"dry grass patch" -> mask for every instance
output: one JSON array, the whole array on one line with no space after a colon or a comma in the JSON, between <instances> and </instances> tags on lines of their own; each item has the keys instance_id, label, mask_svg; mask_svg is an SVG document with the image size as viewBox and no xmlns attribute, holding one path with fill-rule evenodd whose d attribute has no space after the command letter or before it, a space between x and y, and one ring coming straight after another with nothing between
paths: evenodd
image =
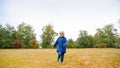
<instances>
[{"instance_id":1,"label":"dry grass patch","mask_svg":"<svg viewBox=\"0 0 120 68\"><path fill-rule=\"evenodd\" d=\"M65 60L64 64L62 64L58 62L56 62L56 58L57 54L55 49L1 49L0 52L0 68L81 68L79 67L84 68L120 68L120 49L111 49L113 48L109 49L98 49L92 48L94 49L90 48L92 49L67 49L67 53L65 55Z\"/></svg>"}]
</instances>

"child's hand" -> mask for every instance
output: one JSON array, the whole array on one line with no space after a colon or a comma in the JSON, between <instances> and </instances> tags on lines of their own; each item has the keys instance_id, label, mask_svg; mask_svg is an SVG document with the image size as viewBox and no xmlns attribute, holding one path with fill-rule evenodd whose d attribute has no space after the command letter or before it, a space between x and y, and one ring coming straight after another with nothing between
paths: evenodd
<instances>
[{"instance_id":1,"label":"child's hand","mask_svg":"<svg viewBox=\"0 0 120 68\"><path fill-rule=\"evenodd\" d=\"M51 47L54 48L54 46Z\"/></svg>"},{"instance_id":2,"label":"child's hand","mask_svg":"<svg viewBox=\"0 0 120 68\"><path fill-rule=\"evenodd\" d=\"M66 45L67 44L63 44L64 48Z\"/></svg>"},{"instance_id":3,"label":"child's hand","mask_svg":"<svg viewBox=\"0 0 120 68\"><path fill-rule=\"evenodd\" d=\"M66 47L67 43L67 42L62 45L65 47Z\"/></svg>"}]
</instances>

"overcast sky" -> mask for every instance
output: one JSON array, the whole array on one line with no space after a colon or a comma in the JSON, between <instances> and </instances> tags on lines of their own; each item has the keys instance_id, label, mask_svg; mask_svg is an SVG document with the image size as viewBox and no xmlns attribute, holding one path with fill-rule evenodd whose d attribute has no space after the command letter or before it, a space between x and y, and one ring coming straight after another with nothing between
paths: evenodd
<instances>
[{"instance_id":1,"label":"overcast sky","mask_svg":"<svg viewBox=\"0 0 120 68\"><path fill-rule=\"evenodd\" d=\"M117 21L118 23L118 19L120 19L120 0L0 0L0 24L4 25L5 24L7 23L16 27L16 26L22 22L24 22L28 24L32 25L35 30L35 32L37 35L37 40L40 40L40 35L42 32L41 28L49 23L53 25L56 32L63 31L65 32L67 38L73 38L74 40L78 37L79 31L80 30L87 30L89 34L93 35L96 33L96 29L99 28L101 28L108 24L115 24L115 27L118 28Z\"/></svg>"}]
</instances>

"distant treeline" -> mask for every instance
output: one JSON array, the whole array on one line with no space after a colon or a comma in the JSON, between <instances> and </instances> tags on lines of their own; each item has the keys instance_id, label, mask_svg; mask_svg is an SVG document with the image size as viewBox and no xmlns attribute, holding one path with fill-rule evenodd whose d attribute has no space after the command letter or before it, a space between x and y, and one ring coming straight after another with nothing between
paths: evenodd
<instances>
[{"instance_id":1,"label":"distant treeline","mask_svg":"<svg viewBox=\"0 0 120 68\"><path fill-rule=\"evenodd\" d=\"M0 48L52 48L52 44L54 40L55 36L56 36L59 34L55 32L53 26L50 24L49 24L45 26L43 26L42 31L43 31L41 36L40 34L41 41L36 40L36 33L35 35L34 30L32 26L28 24L22 23L17 26L17 29L15 29L15 27L8 24L7 24L4 26L0 24ZM73 41L73 39L68 39L68 43L67 47L70 48L120 48L120 35L117 31L117 30L113 25L109 24L107 25L103 27L105 28L100 28L96 29L96 34L94 36L87 34L89 33L85 30L80 30L79 35L79 36L76 41Z\"/></svg>"}]
</instances>

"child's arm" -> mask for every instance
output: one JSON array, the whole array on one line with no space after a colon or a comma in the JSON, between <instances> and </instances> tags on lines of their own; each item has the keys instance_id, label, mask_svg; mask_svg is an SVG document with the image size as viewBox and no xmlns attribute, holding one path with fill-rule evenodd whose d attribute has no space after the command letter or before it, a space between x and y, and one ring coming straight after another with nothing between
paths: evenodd
<instances>
[{"instance_id":1,"label":"child's arm","mask_svg":"<svg viewBox=\"0 0 120 68\"><path fill-rule=\"evenodd\" d=\"M64 42L63 46L67 46L68 43L66 37L65 40L65 44Z\"/></svg>"},{"instance_id":2,"label":"child's arm","mask_svg":"<svg viewBox=\"0 0 120 68\"><path fill-rule=\"evenodd\" d=\"M56 46L58 43L58 39L57 39L53 46L53 47L57 47Z\"/></svg>"}]
</instances>

